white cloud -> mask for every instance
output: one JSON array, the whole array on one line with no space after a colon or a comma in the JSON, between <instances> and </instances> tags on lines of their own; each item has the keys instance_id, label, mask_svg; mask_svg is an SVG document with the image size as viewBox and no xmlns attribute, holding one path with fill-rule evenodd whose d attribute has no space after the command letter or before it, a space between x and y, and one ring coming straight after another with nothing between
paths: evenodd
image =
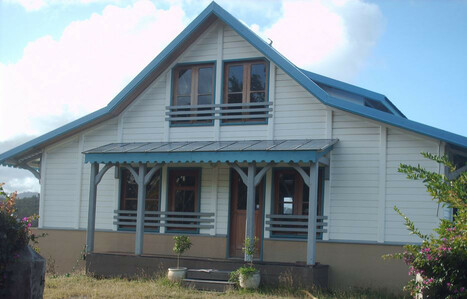
<instances>
[{"instance_id":1,"label":"white cloud","mask_svg":"<svg viewBox=\"0 0 467 299\"><path fill-rule=\"evenodd\" d=\"M4 0L8 3L18 4L22 6L26 11L35 11L46 8L50 6L57 5L72 5L87 4L100 2L101 3L117 3L122 1L120 0Z\"/></svg>"},{"instance_id":2,"label":"white cloud","mask_svg":"<svg viewBox=\"0 0 467 299\"><path fill-rule=\"evenodd\" d=\"M351 80L364 65L367 58L378 39L382 28L382 14L377 6L359 0L341 1L333 1L316 0L312 1L284 1L283 6L283 15L277 22L265 28L256 25L252 28L264 38L271 38L276 49L298 66L320 73L345 80Z\"/></svg>"},{"instance_id":3,"label":"white cloud","mask_svg":"<svg viewBox=\"0 0 467 299\"><path fill-rule=\"evenodd\" d=\"M48 35L29 43L24 50L23 56L17 63L5 65L0 63L0 109L3 115L0 119L0 128L9 128L1 133L0 140L4 140L20 134L36 135L41 134L78 117L104 106L140 71L184 28L185 15L180 6L173 6L166 10L156 8L154 4L146 0L142 0L122 9L112 5L107 6L101 14L93 14L88 20L72 22L57 41Z\"/></svg>"}]
</instances>

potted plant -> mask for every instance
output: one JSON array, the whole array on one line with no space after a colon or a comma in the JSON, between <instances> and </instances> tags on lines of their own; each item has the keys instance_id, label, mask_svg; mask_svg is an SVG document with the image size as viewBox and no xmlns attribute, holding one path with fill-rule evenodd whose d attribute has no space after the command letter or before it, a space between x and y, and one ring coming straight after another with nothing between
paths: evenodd
<instances>
[{"instance_id":1,"label":"potted plant","mask_svg":"<svg viewBox=\"0 0 467 299\"><path fill-rule=\"evenodd\" d=\"M248 236L245 240L244 246L242 249L245 254L251 258L248 264L244 265L235 271L231 275L231 280L237 282L242 288L251 289L258 289L260 282L260 272L253 265L253 257L256 251L257 244L257 240L256 236L252 241Z\"/></svg>"},{"instance_id":2,"label":"potted plant","mask_svg":"<svg viewBox=\"0 0 467 299\"><path fill-rule=\"evenodd\" d=\"M173 238L175 242L173 249L174 253L177 254L177 267L175 268L169 268L168 271L168 276L169 280L176 282L183 280L186 276L187 267L180 267L180 257L183 253L191 248L192 244L189 238L189 237L183 235L181 236L174 236L174 238Z\"/></svg>"}]
</instances>

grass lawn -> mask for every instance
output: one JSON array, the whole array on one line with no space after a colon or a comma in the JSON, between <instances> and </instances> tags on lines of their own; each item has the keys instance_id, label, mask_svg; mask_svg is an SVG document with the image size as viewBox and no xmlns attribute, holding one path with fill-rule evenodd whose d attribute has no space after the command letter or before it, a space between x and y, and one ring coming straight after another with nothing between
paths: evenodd
<instances>
[{"instance_id":1,"label":"grass lawn","mask_svg":"<svg viewBox=\"0 0 467 299\"><path fill-rule=\"evenodd\" d=\"M361 290L330 292L309 292L304 290L287 288L267 289L261 289L257 291L233 290L223 293L198 291L193 289L181 287L168 281L166 278L150 279L141 279L133 280L114 278L116 279L98 279L87 276L83 274L74 274L68 277L66 276L47 276L44 294L44 298L135 298L310 298L329 299L334 298L339 299L343 298L360 299L390 299L403 298L368 290Z\"/></svg>"}]
</instances>

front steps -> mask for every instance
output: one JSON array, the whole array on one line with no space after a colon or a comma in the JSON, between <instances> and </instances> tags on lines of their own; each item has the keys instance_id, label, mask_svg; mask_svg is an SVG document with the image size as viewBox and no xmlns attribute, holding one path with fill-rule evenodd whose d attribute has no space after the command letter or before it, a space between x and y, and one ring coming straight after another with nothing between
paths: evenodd
<instances>
[{"instance_id":1,"label":"front steps","mask_svg":"<svg viewBox=\"0 0 467 299\"><path fill-rule=\"evenodd\" d=\"M235 285L235 283L229 282L230 271L226 271L211 269L188 269L187 271L186 278L182 281L182 285L195 288L199 290L218 291L223 292L227 290L232 289Z\"/></svg>"}]
</instances>

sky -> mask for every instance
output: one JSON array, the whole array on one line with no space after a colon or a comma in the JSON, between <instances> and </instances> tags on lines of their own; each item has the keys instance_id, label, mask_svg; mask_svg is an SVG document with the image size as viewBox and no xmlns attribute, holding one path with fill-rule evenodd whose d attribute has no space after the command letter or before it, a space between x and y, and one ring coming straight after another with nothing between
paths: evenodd
<instances>
[{"instance_id":1,"label":"sky","mask_svg":"<svg viewBox=\"0 0 467 299\"><path fill-rule=\"evenodd\" d=\"M274 47L299 67L384 94L410 119L465 136L467 135L467 1L384 1L340 0L278 1L270 0L244 1L220 0L216 2L247 25L264 39L271 38ZM0 0L0 153L107 105L138 73L211 2L206 0L160 0L156 1L144 0ZM40 191L39 182L27 171L0 166L0 182L7 183L4 187L7 192Z\"/></svg>"}]
</instances>

